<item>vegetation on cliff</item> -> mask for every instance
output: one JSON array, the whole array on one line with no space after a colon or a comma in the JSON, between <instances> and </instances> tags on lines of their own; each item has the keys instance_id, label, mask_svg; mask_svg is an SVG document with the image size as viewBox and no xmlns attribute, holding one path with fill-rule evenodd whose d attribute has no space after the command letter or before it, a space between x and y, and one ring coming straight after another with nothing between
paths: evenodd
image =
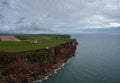
<instances>
[{"instance_id":1,"label":"vegetation on cliff","mask_svg":"<svg viewBox=\"0 0 120 83\"><path fill-rule=\"evenodd\" d=\"M72 41L72 39L66 38L70 36L65 35L16 35L16 37L22 40L24 40L19 42L11 41L0 41L0 51L7 52L19 52L28 51L40 49L49 48L57 46L61 44L62 44ZM37 40L37 44L30 43L32 42L30 41L34 41Z\"/></svg>"}]
</instances>

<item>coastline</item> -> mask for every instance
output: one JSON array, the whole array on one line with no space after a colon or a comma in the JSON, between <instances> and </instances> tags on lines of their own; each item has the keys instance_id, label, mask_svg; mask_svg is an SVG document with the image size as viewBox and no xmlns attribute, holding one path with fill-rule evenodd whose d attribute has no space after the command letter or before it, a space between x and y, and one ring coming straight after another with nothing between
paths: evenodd
<instances>
[{"instance_id":1,"label":"coastline","mask_svg":"<svg viewBox=\"0 0 120 83\"><path fill-rule=\"evenodd\" d=\"M45 74L45 77L44 77L39 80L39 79L35 81L32 82L35 83L42 82L43 80L47 80L51 75L55 74L65 66L73 56L72 57L68 59L68 60L63 62L62 60L60 65L54 64L58 66L57 67L53 69L54 68L51 68L52 72L49 72L47 76Z\"/></svg>"},{"instance_id":2,"label":"coastline","mask_svg":"<svg viewBox=\"0 0 120 83\"><path fill-rule=\"evenodd\" d=\"M53 48L38 50L28 52L18 53L0 53L0 58L6 59L11 63L8 64L9 66L0 72L0 79L1 83L32 83L33 81L45 79L54 72L56 72L56 68L57 69L63 65L69 59L74 56L77 44L77 41L75 40L72 41ZM13 61L14 62L11 62L9 61Z\"/></svg>"}]
</instances>

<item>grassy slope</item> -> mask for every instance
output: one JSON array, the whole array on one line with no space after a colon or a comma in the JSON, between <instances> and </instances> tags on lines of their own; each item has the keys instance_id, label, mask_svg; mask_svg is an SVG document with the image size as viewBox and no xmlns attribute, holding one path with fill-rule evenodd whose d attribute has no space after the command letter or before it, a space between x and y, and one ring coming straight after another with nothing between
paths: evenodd
<instances>
[{"instance_id":1,"label":"grassy slope","mask_svg":"<svg viewBox=\"0 0 120 83\"><path fill-rule=\"evenodd\" d=\"M44 36L40 35L17 35L19 36L15 36L17 37L24 40L37 40L42 43L34 44L33 44L27 41L16 42L2 41L0 43L0 51L9 52L18 52L27 51L41 49L48 47L51 48L49 47L54 47L59 45L62 44L66 43L71 41L73 39L66 39L61 36L55 35L45 35L47 36L43 35Z\"/></svg>"}]
</instances>

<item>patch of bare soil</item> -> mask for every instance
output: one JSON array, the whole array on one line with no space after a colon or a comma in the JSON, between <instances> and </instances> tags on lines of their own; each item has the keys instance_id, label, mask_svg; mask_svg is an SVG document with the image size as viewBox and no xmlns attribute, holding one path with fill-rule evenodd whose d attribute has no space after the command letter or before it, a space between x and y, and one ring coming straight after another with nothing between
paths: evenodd
<instances>
[{"instance_id":1,"label":"patch of bare soil","mask_svg":"<svg viewBox=\"0 0 120 83\"><path fill-rule=\"evenodd\" d=\"M21 41L21 40L13 36L0 36L0 41Z\"/></svg>"}]
</instances>

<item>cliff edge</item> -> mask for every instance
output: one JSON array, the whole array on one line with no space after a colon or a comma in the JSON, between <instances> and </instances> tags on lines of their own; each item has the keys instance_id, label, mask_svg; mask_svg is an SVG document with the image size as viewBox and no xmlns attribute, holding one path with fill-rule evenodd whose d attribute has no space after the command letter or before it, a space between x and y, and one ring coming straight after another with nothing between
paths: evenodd
<instances>
[{"instance_id":1,"label":"cliff edge","mask_svg":"<svg viewBox=\"0 0 120 83\"><path fill-rule=\"evenodd\" d=\"M62 65L64 63L71 57L74 56L77 43L78 42L74 39L69 42L62 44L61 44L58 46L53 47L49 48L41 49L30 51L20 52L14 53L4 52L0 52L0 82L3 83L28 83L45 78L45 77L54 72L54 69L56 69Z\"/></svg>"}]
</instances>

